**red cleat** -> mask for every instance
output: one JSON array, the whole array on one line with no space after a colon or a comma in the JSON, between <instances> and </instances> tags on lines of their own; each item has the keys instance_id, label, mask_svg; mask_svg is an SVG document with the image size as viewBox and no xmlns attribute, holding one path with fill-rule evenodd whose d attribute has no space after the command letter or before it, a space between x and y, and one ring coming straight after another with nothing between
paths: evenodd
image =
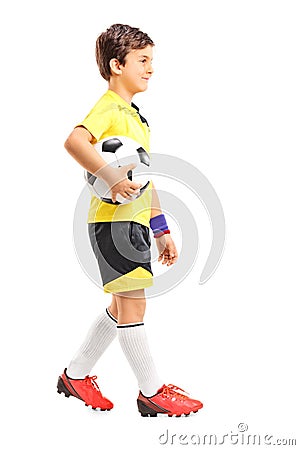
<instances>
[{"instance_id":1,"label":"red cleat","mask_svg":"<svg viewBox=\"0 0 300 450\"><path fill-rule=\"evenodd\" d=\"M57 393L64 393L66 397L73 396L85 402L85 406L92 406L93 410L98 408L103 411L105 410L109 410L113 408L113 403L103 396L96 382L97 376L87 376L83 379L73 379L68 377L65 369L63 374L58 378L57 389Z\"/></svg>"},{"instance_id":2,"label":"red cleat","mask_svg":"<svg viewBox=\"0 0 300 450\"><path fill-rule=\"evenodd\" d=\"M188 416L191 412L195 413L204 406L200 401L189 398L183 390L176 386L169 384L168 386L164 385L153 397L145 397L140 391L137 401L139 411L143 417L155 417L159 414L166 414L170 417L174 415L178 417L182 415Z\"/></svg>"}]
</instances>

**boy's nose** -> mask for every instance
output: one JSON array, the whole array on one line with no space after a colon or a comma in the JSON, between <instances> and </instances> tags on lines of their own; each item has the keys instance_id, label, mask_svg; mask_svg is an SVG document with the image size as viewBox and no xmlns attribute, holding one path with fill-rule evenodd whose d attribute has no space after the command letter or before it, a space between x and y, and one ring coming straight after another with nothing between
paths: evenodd
<instances>
[{"instance_id":1,"label":"boy's nose","mask_svg":"<svg viewBox=\"0 0 300 450\"><path fill-rule=\"evenodd\" d=\"M152 65L151 64L148 66L147 73L153 74L154 70Z\"/></svg>"}]
</instances>

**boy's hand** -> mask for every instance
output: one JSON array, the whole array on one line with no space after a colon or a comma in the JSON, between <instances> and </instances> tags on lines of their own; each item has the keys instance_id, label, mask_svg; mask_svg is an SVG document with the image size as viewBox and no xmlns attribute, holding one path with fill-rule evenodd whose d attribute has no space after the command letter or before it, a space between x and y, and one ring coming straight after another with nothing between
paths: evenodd
<instances>
[{"instance_id":1,"label":"boy's hand","mask_svg":"<svg viewBox=\"0 0 300 450\"><path fill-rule=\"evenodd\" d=\"M165 234L160 237L156 238L155 237L157 247L159 252L159 255L158 262L162 261L162 264L167 264L167 266L169 266L173 264L177 261L178 257L178 253L174 242L172 238L169 234Z\"/></svg>"},{"instance_id":2,"label":"boy's hand","mask_svg":"<svg viewBox=\"0 0 300 450\"><path fill-rule=\"evenodd\" d=\"M129 179L127 175L128 172L136 167L136 164L130 164L125 166L117 168L113 168L107 165L100 170L96 175L104 179L105 182L107 183L112 195L112 200L115 204L117 195L119 193L122 197L127 199L131 197L131 195L135 195L139 193L139 190L142 184L134 182Z\"/></svg>"}]
</instances>

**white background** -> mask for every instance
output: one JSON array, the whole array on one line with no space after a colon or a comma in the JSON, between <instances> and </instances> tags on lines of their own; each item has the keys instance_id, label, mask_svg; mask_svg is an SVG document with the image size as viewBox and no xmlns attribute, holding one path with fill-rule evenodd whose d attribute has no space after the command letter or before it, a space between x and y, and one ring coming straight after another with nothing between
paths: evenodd
<instances>
[{"instance_id":1,"label":"white background","mask_svg":"<svg viewBox=\"0 0 300 450\"><path fill-rule=\"evenodd\" d=\"M296 438L299 427L299 206L299 41L299 1L153 1L48 1L6 2L1 12L1 213L1 373L2 449L100 449L125 448L136 449L181 448L178 435L236 433L239 422L248 424L250 434L273 435L279 438ZM77 348L94 318L107 305L108 299L84 274L75 256L72 239L72 222L76 202L83 186L83 171L64 150L63 143L75 124L83 118L107 87L98 74L94 56L94 43L101 31L115 22L129 23L147 32L156 43L154 65L156 71L147 93L137 96L136 101L151 124L153 150L181 157L198 167L214 186L224 208L227 230L225 254L217 271L205 285L199 286L198 280L209 250L210 228L204 208L195 198L188 202L199 222L200 256L190 275L175 289L149 303L146 318L148 334L158 369L167 382L181 386L205 404L203 410L193 417L178 419L142 419L136 410L136 381L116 341L95 368L102 391L116 404L110 413L92 413L76 399L66 399L56 393L57 378ZM167 431L176 435L173 444L160 445L158 437Z\"/></svg>"}]
</instances>

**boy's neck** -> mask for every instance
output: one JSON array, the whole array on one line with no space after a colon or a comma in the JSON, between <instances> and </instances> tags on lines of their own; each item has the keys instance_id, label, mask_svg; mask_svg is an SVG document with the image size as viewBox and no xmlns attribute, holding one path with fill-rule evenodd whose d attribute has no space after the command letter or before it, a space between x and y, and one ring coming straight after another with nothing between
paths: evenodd
<instances>
[{"instance_id":1,"label":"boy's neck","mask_svg":"<svg viewBox=\"0 0 300 450\"><path fill-rule=\"evenodd\" d=\"M134 93L133 95L130 91L129 93L128 90L122 86L119 85L111 80L109 83L108 88L110 90L116 93L117 94L130 105L131 105L132 100Z\"/></svg>"}]
</instances>

